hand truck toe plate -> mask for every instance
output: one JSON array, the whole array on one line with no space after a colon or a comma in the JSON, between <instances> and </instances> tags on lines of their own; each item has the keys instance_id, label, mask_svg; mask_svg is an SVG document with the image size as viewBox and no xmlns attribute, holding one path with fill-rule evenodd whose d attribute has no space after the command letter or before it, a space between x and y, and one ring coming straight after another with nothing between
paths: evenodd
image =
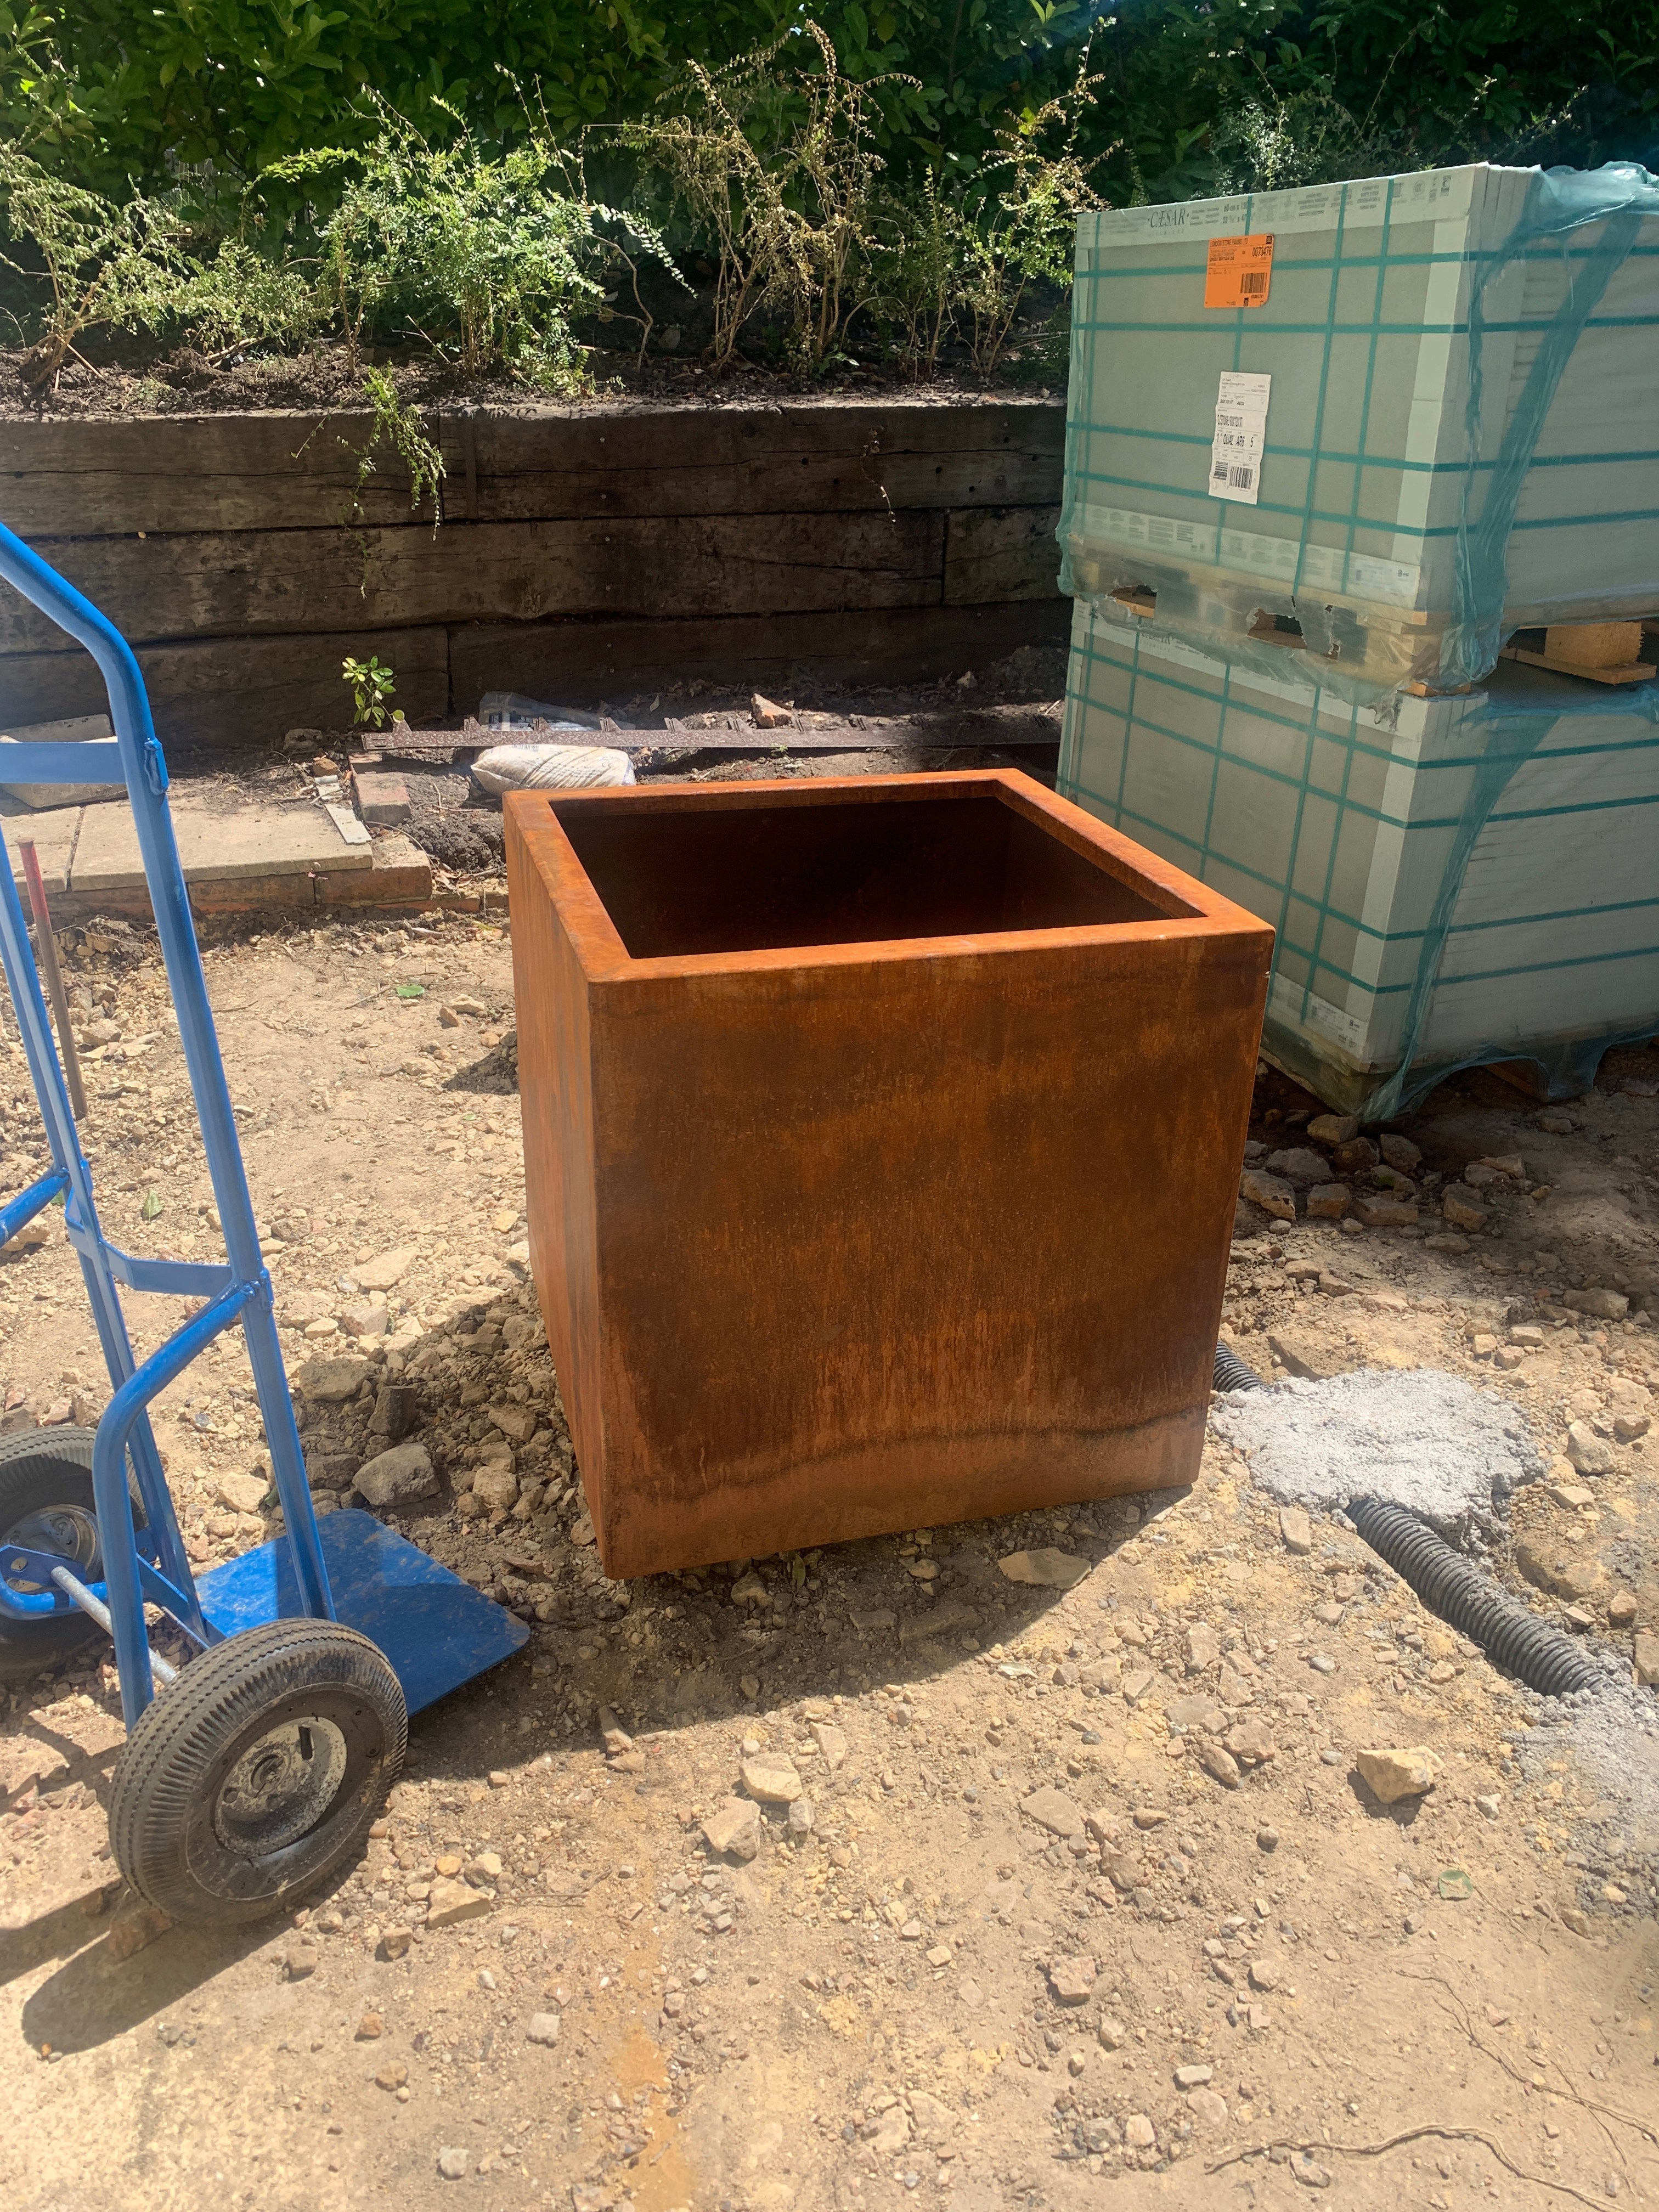
<instances>
[{"instance_id":1,"label":"hand truck toe plate","mask_svg":"<svg viewBox=\"0 0 1659 2212\"><path fill-rule=\"evenodd\" d=\"M374 1641L398 1674L411 1715L521 1649L531 1633L524 1622L364 1510L345 1508L323 1516L317 1525L338 1620ZM197 1586L205 1615L227 1637L278 1619L305 1615L289 1542L277 1537L198 1577Z\"/></svg>"}]
</instances>

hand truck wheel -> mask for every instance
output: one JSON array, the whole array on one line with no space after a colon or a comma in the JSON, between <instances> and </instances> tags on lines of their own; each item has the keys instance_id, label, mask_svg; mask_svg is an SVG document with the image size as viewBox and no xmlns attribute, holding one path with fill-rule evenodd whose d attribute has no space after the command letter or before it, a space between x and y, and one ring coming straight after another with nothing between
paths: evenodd
<instances>
[{"instance_id":1,"label":"hand truck wheel","mask_svg":"<svg viewBox=\"0 0 1659 2212\"><path fill-rule=\"evenodd\" d=\"M0 1545L21 1545L63 1556L86 1583L101 1580L102 1565L91 1474L94 1431L86 1429L23 1430L0 1438ZM77 1607L66 1605L58 1614L26 1620L0 1613L0 1680L21 1679L104 1635L102 1630ZM39 1594L41 1585L7 1575L9 1585L29 1595ZM134 1528L143 1528L145 1517L133 1486Z\"/></svg>"},{"instance_id":2,"label":"hand truck wheel","mask_svg":"<svg viewBox=\"0 0 1659 2212\"><path fill-rule=\"evenodd\" d=\"M337 1623L302 1618L274 1621L236 1635L202 1653L142 1715L116 1771L109 1824L113 1855L122 1875L148 1901L179 1920L247 1921L279 1910L356 1855L404 1758L408 1725L404 1692L391 1663L370 1639Z\"/></svg>"}]
</instances>

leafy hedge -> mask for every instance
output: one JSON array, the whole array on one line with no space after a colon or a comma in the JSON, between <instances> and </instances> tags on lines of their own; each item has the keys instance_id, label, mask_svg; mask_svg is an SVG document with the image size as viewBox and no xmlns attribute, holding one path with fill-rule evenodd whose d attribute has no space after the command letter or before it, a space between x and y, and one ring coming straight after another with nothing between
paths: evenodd
<instances>
[{"instance_id":1,"label":"leafy hedge","mask_svg":"<svg viewBox=\"0 0 1659 2212\"><path fill-rule=\"evenodd\" d=\"M1115 15L1080 0L835 0L816 10L849 77L887 80L876 92L890 171L975 164L992 149L996 127L1035 110L1071 80L1085 36L1103 73L1083 150L1101 155L1109 198L1177 197L1209 189L1218 176L1217 121L1256 106L1284 137L1317 137L1340 109L1365 143L1400 165L1497 155L1578 162L1649 155L1659 139L1659 0L1121 0ZM130 178L153 188L179 165L210 162L244 176L321 146L372 143L378 127L366 94L439 136L458 118L483 146L524 143L528 102L555 131L641 118L690 62L716 67L800 24L805 10L784 0L0 0L0 129L81 182L116 191Z\"/></svg>"}]
</instances>

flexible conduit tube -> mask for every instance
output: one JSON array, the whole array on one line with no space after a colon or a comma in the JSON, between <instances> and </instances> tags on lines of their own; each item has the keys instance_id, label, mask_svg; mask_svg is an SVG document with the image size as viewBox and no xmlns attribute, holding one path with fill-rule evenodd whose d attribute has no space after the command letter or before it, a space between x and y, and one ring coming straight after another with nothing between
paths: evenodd
<instances>
[{"instance_id":1,"label":"flexible conduit tube","mask_svg":"<svg viewBox=\"0 0 1659 2212\"><path fill-rule=\"evenodd\" d=\"M1220 1393L1248 1389L1259 1389L1267 1387L1259 1375L1237 1355L1226 1343L1218 1341L1215 1351L1213 1371L1213 1389Z\"/></svg>"},{"instance_id":2,"label":"flexible conduit tube","mask_svg":"<svg viewBox=\"0 0 1659 2212\"><path fill-rule=\"evenodd\" d=\"M1560 1695L1592 1686L1601 1677L1582 1648L1560 1631L1532 1615L1406 1508L1367 1496L1350 1500L1346 1513L1362 1539L1400 1574L1426 1606L1483 1649L1496 1664L1545 1694Z\"/></svg>"},{"instance_id":3,"label":"flexible conduit tube","mask_svg":"<svg viewBox=\"0 0 1659 2212\"><path fill-rule=\"evenodd\" d=\"M1600 1675L1581 1645L1529 1613L1407 1509L1373 1497L1351 1499L1346 1514L1364 1542L1398 1572L1426 1606L1485 1650L1496 1664L1545 1694L1560 1695L1594 1686ZM1225 1344L1218 1343L1214 1362L1214 1389L1218 1391L1263 1389L1265 1382Z\"/></svg>"}]
</instances>

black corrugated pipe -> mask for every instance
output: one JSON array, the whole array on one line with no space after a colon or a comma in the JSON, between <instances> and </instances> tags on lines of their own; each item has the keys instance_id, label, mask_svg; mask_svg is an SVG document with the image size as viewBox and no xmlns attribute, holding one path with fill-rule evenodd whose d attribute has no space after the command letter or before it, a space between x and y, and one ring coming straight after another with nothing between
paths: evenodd
<instances>
[{"instance_id":1,"label":"black corrugated pipe","mask_svg":"<svg viewBox=\"0 0 1659 2212\"><path fill-rule=\"evenodd\" d=\"M1366 1496L1349 1501L1346 1515L1363 1540L1399 1573L1426 1606L1483 1649L1496 1664L1545 1694L1560 1695L1593 1686L1601 1677L1582 1646L1516 1601L1407 1508Z\"/></svg>"},{"instance_id":2,"label":"black corrugated pipe","mask_svg":"<svg viewBox=\"0 0 1659 2212\"><path fill-rule=\"evenodd\" d=\"M1227 1344L1218 1341L1215 1351L1212 1388L1215 1391L1224 1392L1267 1388L1261 1377L1236 1354Z\"/></svg>"},{"instance_id":3,"label":"black corrugated pipe","mask_svg":"<svg viewBox=\"0 0 1659 2212\"><path fill-rule=\"evenodd\" d=\"M1398 1572L1426 1606L1485 1650L1496 1664L1545 1694L1561 1695L1595 1686L1600 1675L1582 1645L1527 1610L1407 1508L1374 1498L1364 1497L1349 1501L1346 1516L1363 1540ZM1217 1343L1212 1387L1221 1393L1269 1387L1226 1343Z\"/></svg>"}]
</instances>

